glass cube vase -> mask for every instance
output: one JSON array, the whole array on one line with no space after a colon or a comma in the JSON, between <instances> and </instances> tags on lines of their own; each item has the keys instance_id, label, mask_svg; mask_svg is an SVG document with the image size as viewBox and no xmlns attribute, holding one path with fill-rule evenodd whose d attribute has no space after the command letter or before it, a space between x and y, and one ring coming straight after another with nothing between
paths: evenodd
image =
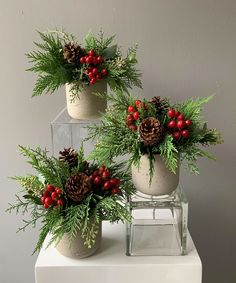
<instances>
[{"instance_id":1,"label":"glass cube vase","mask_svg":"<svg viewBox=\"0 0 236 283\"><path fill-rule=\"evenodd\" d=\"M78 150L81 145L83 141L88 135L88 130L86 127L92 124L99 124L101 120L79 120L71 118L68 114L66 106L56 117L51 123L51 129L52 147L53 155L58 156L59 151L64 150L62 149L70 147L74 149ZM95 142L93 141L87 141L83 143L85 155L86 156L91 152L94 146Z\"/></svg>"},{"instance_id":2,"label":"glass cube vase","mask_svg":"<svg viewBox=\"0 0 236 283\"><path fill-rule=\"evenodd\" d=\"M187 237L188 229L187 231L188 215L188 202L181 186L179 186L171 195L159 197L150 196L138 192L127 200L127 206L132 216L132 222L126 224L126 255L131 256L172 255L185 255L187 252Z\"/></svg>"}]
</instances>

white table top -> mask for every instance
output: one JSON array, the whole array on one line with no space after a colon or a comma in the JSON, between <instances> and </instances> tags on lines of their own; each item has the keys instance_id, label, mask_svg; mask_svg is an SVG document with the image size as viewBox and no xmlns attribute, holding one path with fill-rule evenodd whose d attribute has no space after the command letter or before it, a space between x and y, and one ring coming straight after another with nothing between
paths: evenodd
<instances>
[{"instance_id":1,"label":"white table top","mask_svg":"<svg viewBox=\"0 0 236 283\"><path fill-rule=\"evenodd\" d=\"M102 242L102 246L98 252L90 257L81 260L68 258L63 256L52 246L45 250L41 250L35 265L35 275L36 283L51 283L55 282L60 283L68 282L75 283L73 282L93 283L100 282L105 283L128 282L143 283L145 279L150 283L154 282L167 283L201 283L202 266L199 256L190 236L188 238L188 254L184 256L125 256L125 224L111 224L103 222Z\"/></svg>"}]
</instances>

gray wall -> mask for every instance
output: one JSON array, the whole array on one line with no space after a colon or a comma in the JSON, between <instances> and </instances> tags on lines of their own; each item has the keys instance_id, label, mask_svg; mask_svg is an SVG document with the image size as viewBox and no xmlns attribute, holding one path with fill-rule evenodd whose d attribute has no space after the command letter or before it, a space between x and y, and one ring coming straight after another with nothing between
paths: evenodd
<instances>
[{"instance_id":1,"label":"gray wall","mask_svg":"<svg viewBox=\"0 0 236 283\"><path fill-rule=\"evenodd\" d=\"M1 1L0 12L0 33L1 37L0 60L1 145L0 150L1 165L0 178L1 196L0 200L1 218L0 247L0 283L13 283L18 282L33 283L35 257L30 256L37 237L37 230L30 230L24 233L14 234L20 223L20 217L3 213L8 203L13 200L17 187L7 176L25 173L29 168L17 152L17 144L36 146L50 146L50 132L49 123L62 108L65 103L62 89L58 95L30 99L34 81L33 75L25 72L27 64L24 54L33 48L32 42L38 39L34 30L43 30L64 27L68 32L77 33L81 38L90 27L97 32L101 26L109 34L117 33L117 41L125 47L135 42L139 42L139 67L143 72L144 96L149 97L156 95L168 96L177 101L194 96L204 96L216 92L216 98L209 104L205 113L210 126L220 128L226 143L211 150L219 157L216 163L205 160L200 161L201 175L194 177L182 172L182 182L190 202L190 230L203 262L204 276L203 283L226 283L236 282L235 259L236 246L235 209L236 192L235 187L235 160L236 156L234 146L236 134L235 104L236 74L236 1L224 0L166 0L150 1L119 0L89 1L69 0L65 1L47 0L15 0Z\"/></svg>"}]
</instances>

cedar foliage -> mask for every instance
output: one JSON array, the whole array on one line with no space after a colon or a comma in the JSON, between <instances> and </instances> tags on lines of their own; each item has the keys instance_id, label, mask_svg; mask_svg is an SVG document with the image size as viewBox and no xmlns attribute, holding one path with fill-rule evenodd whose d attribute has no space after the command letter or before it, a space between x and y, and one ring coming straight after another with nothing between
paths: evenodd
<instances>
[{"instance_id":1,"label":"cedar foliage","mask_svg":"<svg viewBox=\"0 0 236 283\"><path fill-rule=\"evenodd\" d=\"M41 41L40 43L34 42L37 50L27 53L26 55L29 61L33 65L27 70L35 73L37 76L36 82L33 91L33 96L39 96L45 93L52 94L60 87L68 83L74 83L73 92L78 96L78 91L82 89L84 85L89 85L89 80L85 73L86 69L85 65L70 64L64 59L63 52L64 46L70 42L77 43L77 41L75 37L63 31L57 31L39 32L38 31ZM124 58L121 52L117 45L113 43L115 36L105 37L103 32L101 30L97 37L90 32L85 36L84 48L85 52L93 50L104 58L103 67L107 69L108 75L104 78L112 89L117 88L126 92L133 86L142 87L141 80L140 81L141 74L135 67L137 61L136 56L137 50L137 46L128 49L126 56Z\"/></svg>"},{"instance_id":2,"label":"cedar foliage","mask_svg":"<svg viewBox=\"0 0 236 283\"><path fill-rule=\"evenodd\" d=\"M47 235L50 233L51 237L49 244L57 244L66 232L72 242L79 228L86 246L93 247L101 220L109 220L110 222L125 221L130 221L130 215L125 206L125 199L135 190L131 181L131 174L125 167L125 161L110 165L109 170L113 178L118 178L122 181L120 187L121 194L116 194L112 195L108 194L99 194L92 191L79 203L72 203L68 202L63 206L54 206L44 209L41 201L41 197L45 189L46 184L52 184L57 187L61 188L65 196L65 184L67 179L74 173L83 171L85 162L82 146L78 152L78 165L71 171L68 164L48 154L47 150L38 148L32 149L27 147L19 146L21 154L27 158L27 162L36 170L37 175L17 176L12 179L18 181L22 189L20 194L17 194L15 203L9 204L8 212L12 212L21 213L23 217L23 226L17 231L23 231L29 227L35 227L38 222L41 222L42 226L40 230L38 241L33 253L40 251ZM99 167L93 162L89 169L94 170Z\"/></svg>"},{"instance_id":3,"label":"cedar foliage","mask_svg":"<svg viewBox=\"0 0 236 283\"><path fill-rule=\"evenodd\" d=\"M128 166L134 165L139 166L140 157L144 154L148 154L150 162L150 182L153 175L153 162L155 158L154 154L160 154L163 158L168 169L175 173L178 166L178 160L180 156L181 161L186 161L188 167L190 172L198 174L199 172L197 164L196 164L198 157L205 157L215 159L212 155L201 148L211 145L221 144L223 141L217 129L208 129L207 125L202 116L202 109L204 105L212 99L212 96L194 99L190 99L182 103L174 105L169 104L169 108L172 108L183 113L184 117L191 120L190 135L188 139L176 141L167 131L163 141L153 146L146 146L140 141L139 132L130 130L127 125L126 119L128 114L127 109L129 105L134 105L135 100L130 94L126 95L121 91L117 90L114 95L109 95L108 100L112 104L102 117L100 125L92 125L88 127L89 131L88 139L98 140L90 156L91 159L95 159L100 163L106 162L107 166L115 157L129 155ZM138 126L145 117L157 117L165 127L168 122L167 112L167 108L162 115L156 113L155 106L144 99L147 108L139 108L140 116ZM163 100L166 104L168 99Z\"/></svg>"}]
</instances>

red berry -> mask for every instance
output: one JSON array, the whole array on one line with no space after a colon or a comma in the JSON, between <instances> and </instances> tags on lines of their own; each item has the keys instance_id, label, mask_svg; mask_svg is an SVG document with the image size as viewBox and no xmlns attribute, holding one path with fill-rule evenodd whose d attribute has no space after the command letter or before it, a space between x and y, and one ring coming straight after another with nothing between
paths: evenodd
<instances>
[{"instance_id":1,"label":"red berry","mask_svg":"<svg viewBox=\"0 0 236 283\"><path fill-rule=\"evenodd\" d=\"M86 58L85 57L81 57L80 60L81 65L82 64L86 63Z\"/></svg>"},{"instance_id":2,"label":"red berry","mask_svg":"<svg viewBox=\"0 0 236 283\"><path fill-rule=\"evenodd\" d=\"M51 196L51 193L48 191L44 191L43 193L43 197L46 197L44 198L49 197Z\"/></svg>"},{"instance_id":3,"label":"red berry","mask_svg":"<svg viewBox=\"0 0 236 283\"><path fill-rule=\"evenodd\" d=\"M51 184L47 185L47 189L50 193L51 192L55 190L55 187L52 185Z\"/></svg>"},{"instance_id":4,"label":"red berry","mask_svg":"<svg viewBox=\"0 0 236 283\"><path fill-rule=\"evenodd\" d=\"M88 75L89 78L92 79L94 78L94 74L91 72L89 72Z\"/></svg>"},{"instance_id":5,"label":"red berry","mask_svg":"<svg viewBox=\"0 0 236 283\"><path fill-rule=\"evenodd\" d=\"M133 116L134 120L138 120L140 116L139 112L137 111L133 113Z\"/></svg>"},{"instance_id":6,"label":"red berry","mask_svg":"<svg viewBox=\"0 0 236 283\"><path fill-rule=\"evenodd\" d=\"M96 59L98 64L102 63L103 61L103 57L101 56L97 56L97 58Z\"/></svg>"},{"instance_id":7,"label":"red berry","mask_svg":"<svg viewBox=\"0 0 236 283\"><path fill-rule=\"evenodd\" d=\"M63 206L64 202L63 199L58 199L57 201L57 205L62 206Z\"/></svg>"},{"instance_id":8,"label":"red berry","mask_svg":"<svg viewBox=\"0 0 236 283\"><path fill-rule=\"evenodd\" d=\"M175 128L176 126L176 122L173 120L172 120L168 123L168 127L171 128Z\"/></svg>"},{"instance_id":9,"label":"red berry","mask_svg":"<svg viewBox=\"0 0 236 283\"><path fill-rule=\"evenodd\" d=\"M190 134L188 130L185 130L181 131L181 133L182 137L187 138L188 138Z\"/></svg>"},{"instance_id":10,"label":"red berry","mask_svg":"<svg viewBox=\"0 0 236 283\"><path fill-rule=\"evenodd\" d=\"M135 108L133 106L129 106L128 108L128 112L131 113L135 112Z\"/></svg>"},{"instance_id":11,"label":"red berry","mask_svg":"<svg viewBox=\"0 0 236 283\"><path fill-rule=\"evenodd\" d=\"M184 120L184 116L185 115L181 114L177 116L177 120Z\"/></svg>"},{"instance_id":12,"label":"red berry","mask_svg":"<svg viewBox=\"0 0 236 283\"><path fill-rule=\"evenodd\" d=\"M109 177L109 170L106 169L102 174L102 177L106 179L107 178Z\"/></svg>"},{"instance_id":13,"label":"red berry","mask_svg":"<svg viewBox=\"0 0 236 283\"><path fill-rule=\"evenodd\" d=\"M99 170L95 170L92 175L93 175L94 179L97 175L98 177L100 174Z\"/></svg>"},{"instance_id":14,"label":"red berry","mask_svg":"<svg viewBox=\"0 0 236 283\"><path fill-rule=\"evenodd\" d=\"M93 182L95 178L95 176L91 175L89 177L90 182Z\"/></svg>"},{"instance_id":15,"label":"red berry","mask_svg":"<svg viewBox=\"0 0 236 283\"><path fill-rule=\"evenodd\" d=\"M96 57L93 57L93 59L92 63L95 65L97 65L98 64L97 59Z\"/></svg>"},{"instance_id":16,"label":"red berry","mask_svg":"<svg viewBox=\"0 0 236 283\"><path fill-rule=\"evenodd\" d=\"M106 181L103 186L105 190L108 190L110 187L111 186L110 181Z\"/></svg>"},{"instance_id":17,"label":"red berry","mask_svg":"<svg viewBox=\"0 0 236 283\"><path fill-rule=\"evenodd\" d=\"M51 198L54 200L58 198L58 196L57 192L54 191L51 195Z\"/></svg>"},{"instance_id":18,"label":"red berry","mask_svg":"<svg viewBox=\"0 0 236 283\"><path fill-rule=\"evenodd\" d=\"M45 198L46 197L42 196L41 199L42 204L46 203L45 202Z\"/></svg>"},{"instance_id":19,"label":"red berry","mask_svg":"<svg viewBox=\"0 0 236 283\"><path fill-rule=\"evenodd\" d=\"M114 178L112 179L111 180L111 184L118 187L120 184L120 179Z\"/></svg>"},{"instance_id":20,"label":"red berry","mask_svg":"<svg viewBox=\"0 0 236 283\"><path fill-rule=\"evenodd\" d=\"M55 190L58 195L62 194L62 190L60 188L56 188L56 190Z\"/></svg>"},{"instance_id":21,"label":"red berry","mask_svg":"<svg viewBox=\"0 0 236 283\"><path fill-rule=\"evenodd\" d=\"M45 202L44 205L43 205L45 209L48 209L49 207Z\"/></svg>"},{"instance_id":22,"label":"red berry","mask_svg":"<svg viewBox=\"0 0 236 283\"><path fill-rule=\"evenodd\" d=\"M98 69L97 68L93 68L92 72L95 76L98 72Z\"/></svg>"},{"instance_id":23,"label":"red berry","mask_svg":"<svg viewBox=\"0 0 236 283\"><path fill-rule=\"evenodd\" d=\"M113 178L110 180L110 184L112 188L113 187L117 185L117 182L115 178Z\"/></svg>"},{"instance_id":24,"label":"red berry","mask_svg":"<svg viewBox=\"0 0 236 283\"><path fill-rule=\"evenodd\" d=\"M99 172L102 173L104 171L105 171L106 168L105 165L103 165L99 168Z\"/></svg>"},{"instance_id":25,"label":"red berry","mask_svg":"<svg viewBox=\"0 0 236 283\"><path fill-rule=\"evenodd\" d=\"M94 180L94 184L99 185L101 184L102 180L101 176L96 176Z\"/></svg>"},{"instance_id":26,"label":"red berry","mask_svg":"<svg viewBox=\"0 0 236 283\"><path fill-rule=\"evenodd\" d=\"M128 128L133 131L137 131L137 126L135 125L129 125L129 127Z\"/></svg>"},{"instance_id":27,"label":"red berry","mask_svg":"<svg viewBox=\"0 0 236 283\"><path fill-rule=\"evenodd\" d=\"M106 76L108 72L107 69L104 68L104 70L103 68L101 72L102 76Z\"/></svg>"},{"instance_id":28,"label":"red berry","mask_svg":"<svg viewBox=\"0 0 236 283\"><path fill-rule=\"evenodd\" d=\"M45 200L45 204L48 204L46 205L51 206L53 203L53 201L51 197L47 197Z\"/></svg>"},{"instance_id":29,"label":"red berry","mask_svg":"<svg viewBox=\"0 0 236 283\"><path fill-rule=\"evenodd\" d=\"M93 78L90 80L90 84L95 84L97 80L95 79L97 78Z\"/></svg>"},{"instance_id":30,"label":"red berry","mask_svg":"<svg viewBox=\"0 0 236 283\"><path fill-rule=\"evenodd\" d=\"M175 112L175 117L177 118L181 113L178 111Z\"/></svg>"},{"instance_id":31,"label":"red berry","mask_svg":"<svg viewBox=\"0 0 236 283\"><path fill-rule=\"evenodd\" d=\"M88 55L93 57L95 54L94 50L90 50L88 53Z\"/></svg>"},{"instance_id":32,"label":"red berry","mask_svg":"<svg viewBox=\"0 0 236 283\"><path fill-rule=\"evenodd\" d=\"M177 122L177 126L179 129L183 129L185 126L185 121L184 120L180 120Z\"/></svg>"},{"instance_id":33,"label":"red berry","mask_svg":"<svg viewBox=\"0 0 236 283\"><path fill-rule=\"evenodd\" d=\"M178 131L174 132L173 131L172 135L175 140L179 140L181 137L181 133Z\"/></svg>"},{"instance_id":34,"label":"red berry","mask_svg":"<svg viewBox=\"0 0 236 283\"><path fill-rule=\"evenodd\" d=\"M112 194L118 194L119 193L119 189L117 188L113 188L111 191Z\"/></svg>"},{"instance_id":35,"label":"red berry","mask_svg":"<svg viewBox=\"0 0 236 283\"><path fill-rule=\"evenodd\" d=\"M133 114L128 114L127 117L127 121L133 121L134 119L134 118Z\"/></svg>"},{"instance_id":36,"label":"red berry","mask_svg":"<svg viewBox=\"0 0 236 283\"><path fill-rule=\"evenodd\" d=\"M139 100L135 100L135 104L137 108L139 108L141 103L141 101Z\"/></svg>"},{"instance_id":37,"label":"red berry","mask_svg":"<svg viewBox=\"0 0 236 283\"><path fill-rule=\"evenodd\" d=\"M167 115L172 118L176 117L175 116L175 110L174 109L170 109L169 111L168 109Z\"/></svg>"},{"instance_id":38,"label":"red berry","mask_svg":"<svg viewBox=\"0 0 236 283\"><path fill-rule=\"evenodd\" d=\"M93 57L92 56L88 56L86 59L86 63L88 63L88 64L92 63L93 59Z\"/></svg>"},{"instance_id":39,"label":"red berry","mask_svg":"<svg viewBox=\"0 0 236 283\"><path fill-rule=\"evenodd\" d=\"M119 186L121 182L120 179L116 178L115 180L114 178L117 188Z\"/></svg>"},{"instance_id":40,"label":"red berry","mask_svg":"<svg viewBox=\"0 0 236 283\"><path fill-rule=\"evenodd\" d=\"M192 124L191 120L187 119L189 120L185 120L185 122L186 126L190 126Z\"/></svg>"},{"instance_id":41,"label":"red berry","mask_svg":"<svg viewBox=\"0 0 236 283\"><path fill-rule=\"evenodd\" d=\"M101 80L102 78L101 74L97 74L96 77L97 80Z\"/></svg>"}]
</instances>

